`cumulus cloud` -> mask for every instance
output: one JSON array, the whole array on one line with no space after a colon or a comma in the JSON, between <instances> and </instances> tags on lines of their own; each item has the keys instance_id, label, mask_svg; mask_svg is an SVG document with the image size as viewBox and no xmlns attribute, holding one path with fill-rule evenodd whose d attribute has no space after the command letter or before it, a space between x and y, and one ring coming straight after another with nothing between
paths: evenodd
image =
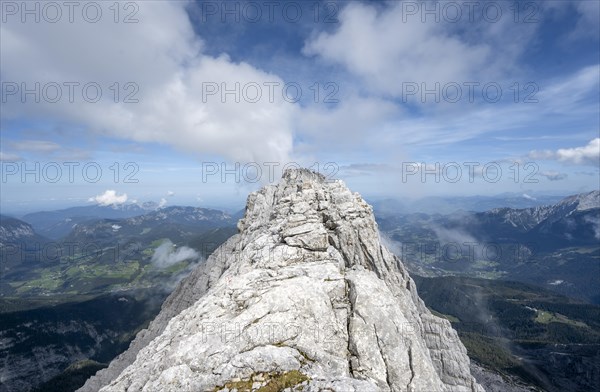
<instances>
[{"instance_id":1,"label":"cumulus cloud","mask_svg":"<svg viewBox=\"0 0 600 392\"><path fill-rule=\"evenodd\" d=\"M530 152L529 157L535 159L555 160L568 163L577 164L589 164L597 166L600 162L600 138L595 138L586 145L585 146L570 148L562 148L555 151L547 150L538 151L536 150Z\"/></svg>"},{"instance_id":2,"label":"cumulus cloud","mask_svg":"<svg viewBox=\"0 0 600 392\"><path fill-rule=\"evenodd\" d=\"M318 55L326 61L343 65L353 73L363 77L367 85L380 92L395 94L399 92L403 81L413 81L417 82L433 80L442 81L464 80L474 70L483 66L490 49L483 45L469 45L455 38L439 33L440 25L433 23L422 23L419 18L410 18L404 23L399 23L403 16L401 3L394 4L391 9L379 13L375 7L357 2L348 5L341 11L339 29L333 33L323 32L307 43L304 50L307 55ZM444 58L445 62L440 62L439 58Z\"/></svg>"},{"instance_id":3,"label":"cumulus cloud","mask_svg":"<svg viewBox=\"0 0 600 392\"><path fill-rule=\"evenodd\" d=\"M111 205L122 204L126 202L128 198L127 194L117 195L117 192L114 190L106 190L104 193L88 199L88 201L92 202L96 202L98 204L102 206L107 206Z\"/></svg>"},{"instance_id":4,"label":"cumulus cloud","mask_svg":"<svg viewBox=\"0 0 600 392\"><path fill-rule=\"evenodd\" d=\"M114 23L111 11L104 8L104 16L98 23L89 23L79 17L72 24L65 16L57 23L21 23L20 18L10 18L0 26L2 41L1 65L3 82L25 83L31 89L38 81L43 87L52 82L62 86L62 98L54 104L42 99L40 103L10 99L3 106L2 116L9 119L37 117L83 127L101 134L135 141L164 143L195 155L206 153L219 154L233 160L262 162L286 160L292 149L292 128L295 105L282 99L281 88L271 95L265 83L285 84L281 78L242 62L234 62L226 55L212 56L202 53L203 42L195 33L186 10L187 2L152 1L136 3L138 23ZM84 98L83 85L95 82L102 92L99 101L92 104ZM73 90L73 102L69 102L69 89L63 83L78 83ZM224 88L238 90L238 94L221 95ZM208 95L208 85L219 90L213 95ZM93 87L86 96L95 98L97 89ZM251 102L256 95L256 85L260 88L258 101ZM36 148L48 148L53 146L37 144Z\"/></svg>"},{"instance_id":5,"label":"cumulus cloud","mask_svg":"<svg viewBox=\"0 0 600 392\"><path fill-rule=\"evenodd\" d=\"M169 240L167 240L160 245L155 251L151 259L152 264L160 268L167 268L182 261L187 260L197 261L200 256L194 249L185 246L177 247Z\"/></svg>"},{"instance_id":6,"label":"cumulus cloud","mask_svg":"<svg viewBox=\"0 0 600 392\"><path fill-rule=\"evenodd\" d=\"M571 148L559 149L556 153L558 160L570 162L578 164L583 163L598 164L600 157L600 138L595 138L589 142L586 146L581 147Z\"/></svg>"},{"instance_id":7,"label":"cumulus cloud","mask_svg":"<svg viewBox=\"0 0 600 392\"><path fill-rule=\"evenodd\" d=\"M482 80L482 74L495 80L501 72L511 68L534 30L534 26L517 26L504 18L495 23L483 23L469 22L463 19L457 23L436 23L431 16L424 22L420 14L408 16L403 2L390 2L387 7L378 7L360 2L351 2L340 12L338 29L332 32L322 32L307 42L303 50L306 55L315 55L327 62L342 65L353 74L362 78L367 89L374 92L397 96L401 93L403 82L429 83L430 88L434 83L458 82ZM462 28L461 21L469 23L469 31L476 31L480 39L466 35L461 36L456 32ZM508 41L507 36L520 35L521 39ZM494 45L499 41L503 45Z\"/></svg>"}]
</instances>

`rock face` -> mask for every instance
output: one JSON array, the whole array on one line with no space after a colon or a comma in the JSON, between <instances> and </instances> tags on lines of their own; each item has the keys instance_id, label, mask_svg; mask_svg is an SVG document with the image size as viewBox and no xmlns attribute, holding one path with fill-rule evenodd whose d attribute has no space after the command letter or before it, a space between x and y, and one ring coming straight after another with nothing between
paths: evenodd
<instances>
[{"instance_id":1,"label":"rock face","mask_svg":"<svg viewBox=\"0 0 600 392\"><path fill-rule=\"evenodd\" d=\"M334 391L483 391L469 372L470 362L465 349L448 321L432 315L418 296L413 282L400 261L381 244L371 208L358 194L350 192L341 181L328 182L319 174L300 169L286 171L279 185L265 187L249 196L245 216L238 224L239 233L230 239L184 281L168 298L159 315L146 330L140 332L128 351L119 356L109 367L90 379L80 391L199 391L256 390L268 384L273 390Z\"/></svg>"}]
</instances>

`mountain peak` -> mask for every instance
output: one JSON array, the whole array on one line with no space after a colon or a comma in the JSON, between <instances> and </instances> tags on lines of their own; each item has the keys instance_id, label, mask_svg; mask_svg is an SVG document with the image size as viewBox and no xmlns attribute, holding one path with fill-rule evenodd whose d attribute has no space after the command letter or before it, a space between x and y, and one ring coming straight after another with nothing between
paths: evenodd
<instances>
[{"instance_id":1,"label":"mountain peak","mask_svg":"<svg viewBox=\"0 0 600 392\"><path fill-rule=\"evenodd\" d=\"M252 237L260 227L266 233L274 233L276 240L289 246L324 251L329 245L329 241L335 241L336 237L327 234L343 222L358 218L370 218L366 226L375 230L369 234L376 235L376 225L371 208L358 194L353 194L341 180L326 181L324 176L306 169L290 169L285 171L280 184L267 186L249 195L244 218L239 221L238 226L240 233L246 237Z\"/></svg>"},{"instance_id":2,"label":"mountain peak","mask_svg":"<svg viewBox=\"0 0 600 392\"><path fill-rule=\"evenodd\" d=\"M284 181L293 182L314 182L321 183L326 181L326 177L319 173L306 168L288 168L283 172L282 178Z\"/></svg>"},{"instance_id":3,"label":"mountain peak","mask_svg":"<svg viewBox=\"0 0 600 392\"><path fill-rule=\"evenodd\" d=\"M352 192L340 181L326 181L324 176L304 169L285 171L280 184L267 186L249 195L245 215L238 224L239 232L214 253L177 288L166 301L158 317L136 337L129 350L87 382L81 391L103 390L226 391L234 389L253 391L267 385L306 391L483 391L470 374L467 352L448 321L432 315L418 296L413 282L400 261L381 244L371 207L357 194Z\"/></svg>"},{"instance_id":4,"label":"mountain peak","mask_svg":"<svg viewBox=\"0 0 600 392\"><path fill-rule=\"evenodd\" d=\"M562 203L569 204L575 204L578 211L583 211L596 208L600 208L600 190L597 190L589 192L575 195L565 198Z\"/></svg>"}]
</instances>

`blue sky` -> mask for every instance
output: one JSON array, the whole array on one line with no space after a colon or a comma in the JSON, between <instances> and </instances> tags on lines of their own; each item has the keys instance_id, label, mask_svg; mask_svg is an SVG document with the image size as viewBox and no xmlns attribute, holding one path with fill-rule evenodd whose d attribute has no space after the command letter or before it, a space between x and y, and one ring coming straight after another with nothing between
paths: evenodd
<instances>
[{"instance_id":1,"label":"blue sky","mask_svg":"<svg viewBox=\"0 0 600 392\"><path fill-rule=\"evenodd\" d=\"M81 3L74 9L46 7L44 2L30 2L26 11L20 2L3 2L0 29L1 128L2 212L20 211L115 201L162 201L166 205L185 204L221 207L242 205L247 193L277 177L284 166L304 165L344 181L368 198L414 198L432 195L492 195L506 192L568 194L599 189L600 113L599 2L586 0L533 2L488 1L476 2L346 2L196 2L176 1L120 2L117 10L111 2Z\"/></svg>"}]
</instances>

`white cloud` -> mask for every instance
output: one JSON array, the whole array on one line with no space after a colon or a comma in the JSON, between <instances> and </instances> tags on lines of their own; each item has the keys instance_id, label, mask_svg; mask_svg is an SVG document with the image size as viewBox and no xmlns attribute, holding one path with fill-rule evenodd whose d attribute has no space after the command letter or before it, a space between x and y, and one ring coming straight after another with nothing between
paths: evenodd
<instances>
[{"instance_id":1,"label":"white cloud","mask_svg":"<svg viewBox=\"0 0 600 392\"><path fill-rule=\"evenodd\" d=\"M553 151L549 150L532 150L528 155L528 157L533 159L550 160L554 158L555 157L555 153Z\"/></svg>"},{"instance_id":2,"label":"white cloud","mask_svg":"<svg viewBox=\"0 0 600 392\"><path fill-rule=\"evenodd\" d=\"M151 259L152 263L159 268L166 268L185 260L189 260L196 261L200 256L194 249L184 246L177 248L169 239L160 245L155 251Z\"/></svg>"},{"instance_id":3,"label":"white cloud","mask_svg":"<svg viewBox=\"0 0 600 392\"><path fill-rule=\"evenodd\" d=\"M167 204L167 200L165 198L161 198L158 204L158 208L162 208Z\"/></svg>"},{"instance_id":4,"label":"white cloud","mask_svg":"<svg viewBox=\"0 0 600 392\"><path fill-rule=\"evenodd\" d=\"M559 161L564 161L571 162L577 164L585 163L596 164L600 161L600 138L595 138L589 142L586 146L581 147L560 149L555 153Z\"/></svg>"},{"instance_id":5,"label":"white cloud","mask_svg":"<svg viewBox=\"0 0 600 392\"><path fill-rule=\"evenodd\" d=\"M398 168L392 166L387 164L369 163L360 163L358 164L352 164L339 167L338 177L346 178L356 176L372 176L379 173L398 173Z\"/></svg>"},{"instance_id":6,"label":"white cloud","mask_svg":"<svg viewBox=\"0 0 600 392\"><path fill-rule=\"evenodd\" d=\"M167 193L167 197L171 197L175 195L175 192L171 191L168 191Z\"/></svg>"},{"instance_id":7,"label":"white cloud","mask_svg":"<svg viewBox=\"0 0 600 392\"><path fill-rule=\"evenodd\" d=\"M11 161L18 161L22 159L19 155L13 153L9 153L1 152L0 150L0 161L6 161L10 162Z\"/></svg>"},{"instance_id":8,"label":"white cloud","mask_svg":"<svg viewBox=\"0 0 600 392\"><path fill-rule=\"evenodd\" d=\"M570 33L569 38L574 39L590 37L596 40L600 39L600 23L598 17L600 14L600 2L584 0L576 3L574 5L580 17L574 30Z\"/></svg>"},{"instance_id":9,"label":"white cloud","mask_svg":"<svg viewBox=\"0 0 600 392\"><path fill-rule=\"evenodd\" d=\"M364 148L370 145L380 146L382 140L374 137L374 133L384 129L386 123L394 119L400 112L399 107L391 102L373 97L366 98L351 94L343 98L335 108L328 108L322 105L311 105L298 114L297 122L303 131L303 136L314 145L318 146L335 144L338 149L346 147L354 148L357 144Z\"/></svg>"},{"instance_id":10,"label":"white cloud","mask_svg":"<svg viewBox=\"0 0 600 392\"><path fill-rule=\"evenodd\" d=\"M600 70L600 64L596 64L584 67L570 75L562 76L561 79L545 83L536 96L543 109L550 114L568 114L580 116L587 115L594 115L598 112L597 101L598 91L600 84L598 77Z\"/></svg>"},{"instance_id":11,"label":"white cloud","mask_svg":"<svg viewBox=\"0 0 600 392\"><path fill-rule=\"evenodd\" d=\"M12 147L17 150L21 151L44 152L53 152L62 149L60 145L54 142L41 140L25 140L18 142L12 143Z\"/></svg>"},{"instance_id":12,"label":"white cloud","mask_svg":"<svg viewBox=\"0 0 600 392\"><path fill-rule=\"evenodd\" d=\"M88 199L91 202L95 202L101 206L105 206L118 204L122 204L126 202L128 198L127 194L117 195L116 190L106 190L104 193Z\"/></svg>"},{"instance_id":13,"label":"white cloud","mask_svg":"<svg viewBox=\"0 0 600 392\"><path fill-rule=\"evenodd\" d=\"M391 2L382 7L360 2L349 2L339 14L339 26L332 31L318 33L306 42L302 52L341 69L340 91L349 91L334 109L311 106L299 112L298 123L310 142L318 141L321 145L333 142L340 148L359 146L369 152L372 145L379 155L392 153L386 149L410 155L411 145L428 146L454 144L478 138L481 134L539 129L544 123L539 117L554 116L549 128L570 124L574 119L589 118L597 113L598 65L587 66L575 72L538 84L539 91L532 93L529 89L519 96L519 100L538 99L537 103L514 103L511 87L517 80L522 85L535 76L520 68L521 55L535 36L538 23L514 24L511 17L504 17L496 23L474 22L467 26L450 23L433 23L432 17L424 24L419 15L403 20L402 2ZM486 83L497 82L503 90L502 100L496 104L484 103L481 99L469 102L467 88L463 89L462 99L456 104L441 101L438 105L431 95L416 113L400 102L404 94L402 84L411 81L425 84L430 89L437 81L443 85L445 81ZM504 7L503 16L511 15L510 9ZM475 88L476 98L483 92ZM418 92L418 98L410 103L421 102Z\"/></svg>"},{"instance_id":14,"label":"white cloud","mask_svg":"<svg viewBox=\"0 0 600 392\"><path fill-rule=\"evenodd\" d=\"M97 23L88 23L80 17L70 24L66 16L57 23L22 23L16 16L0 26L2 53L0 61L3 82L27 83L29 89L38 81L43 87L48 83L80 82L74 90L74 103L68 102L69 87L62 87L62 99L56 103L13 100L3 104L2 116L9 119L39 117L90 129L100 134L142 142L157 142L170 145L198 156L202 153L220 154L232 160L261 162L285 160L291 152L294 105L283 100L279 89L270 103L268 88L262 83L285 83L279 77L255 68L249 64L232 62L228 56L211 57L202 53L203 42L196 35L185 9L187 2L139 2L138 23L114 23L112 11L104 7L105 16ZM248 83L258 83L262 94L256 104L242 99L238 104L233 95L226 96L226 103L222 102L220 95L203 97L203 83L212 83L232 89L239 81L241 94ZM96 103L85 102L81 88L88 82L99 83L103 97ZM123 103L124 98L136 88L138 103ZM116 104L114 82L119 82L118 95ZM255 91L250 89L245 94L252 97ZM128 82L134 83L129 88L125 87Z\"/></svg>"},{"instance_id":15,"label":"white cloud","mask_svg":"<svg viewBox=\"0 0 600 392\"><path fill-rule=\"evenodd\" d=\"M458 228L454 229L450 229L432 224L431 228L435 233L437 237L439 246L441 247L442 251L441 257L446 260L456 260L456 258L466 255L470 258L481 259L494 260L497 255L487 254L494 252L495 249L486 249L480 245L481 241L475 238L473 235Z\"/></svg>"},{"instance_id":16,"label":"white cloud","mask_svg":"<svg viewBox=\"0 0 600 392\"><path fill-rule=\"evenodd\" d=\"M596 216L585 216L584 219L586 222L590 223L594 231L594 235L596 239L600 240L600 217Z\"/></svg>"},{"instance_id":17,"label":"white cloud","mask_svg":"<svg viewBox=\"0 0 600 392\"><path fill-rule=\"evenodd\" d=\"M523 50L536 27L510 23L510 18L502 18L496 23L486 23L468 22L466 17L461 19L469 24L461 36L458 32L465 25L443 21L437 24L431 16L424 23L419 15L407 17L403 2L391 2L382 10L360 2L351 2L340 11L338 29L333 32L322 32L307 42L303 50L306 55L315 55L329 63L342 65L353 74L362 78L365 88L372 92L398 97L402 92L403 82L427 83L429 89L436 83L479 81L497 81L504 70L513 69L518 56ZM420 7L424 7L426 3L420 3ZM512 36L520 36L513 40Z\"/></svg>"},{"instance_id":18,"label":"white cloud","mask_svg":"<svg viewBox=\"0 0 600 392\"><path fill-rule=\"evenodd\" d=\"M562 162L576 164L588 164L597 166L600 162L600 138L594 138L587 145L579 147L569 148L562 148L555 151L547 150L538 151L536 150L530 152L529 157L535 159L556 160Z\"/></svg>"},{"instance_id":19,"label":"white cloud","mask_svg":"<svg viewBox=\"0 0 600 392\"><path fill-rule=\"evenodd\" d=\"M18 151L30 159L37 158L42 158L51 159L55 161L72 161L91 160L91 152L78 148L65 147L58 143L45 140L21 140L23 141L9 142L5 143L13 150ZM7 154L14 157L18 155L15 154ZM15 161L19 159L11 159Z\"/></svg>"},{"instance_id":20,"label":"white cloud","mask_svg":"<svg viewBox=\"0 0 600 392\"><path fill-rule=\"evenodd\" d=\"M567 178L569 176L565 173L561 173L556 171L545 171L538 173L540 176L544 177L550 181L557 181L562 180Z\"/></svg>"},{"instance_id":21,"label":"white cloud","mask_svg":"<svg viewBox=\"0 0 600 392\"><path fill-rule=\"evenodd\" d=\"M535 200L533 201L537 200L536 198L525 193L522 196L526 199L531 200Z\"/></svg>"},{"instance_id":22,"label":"white cloud","mask_svg":"<svg viewBox=\"0 0 600 392\"><path fill-rule=\"evenodd\" d=\"M399 2L389 10L378 13L374 7L357 2L348 4L341 12L339 29L333 33L323 32L305 45L304 52L308 55L317 55L329 62L341 64L353 73L364 78L365 84L372 90L383 93L397 95L404 81L445 81L464 80L474 70L482 67L489 52L485 46L468 45L455 38L443 34L440 30L439 24L422 22L416 18L410 18L406 23L402 23L402 8Z\"/></svg>"}]
</instances>

